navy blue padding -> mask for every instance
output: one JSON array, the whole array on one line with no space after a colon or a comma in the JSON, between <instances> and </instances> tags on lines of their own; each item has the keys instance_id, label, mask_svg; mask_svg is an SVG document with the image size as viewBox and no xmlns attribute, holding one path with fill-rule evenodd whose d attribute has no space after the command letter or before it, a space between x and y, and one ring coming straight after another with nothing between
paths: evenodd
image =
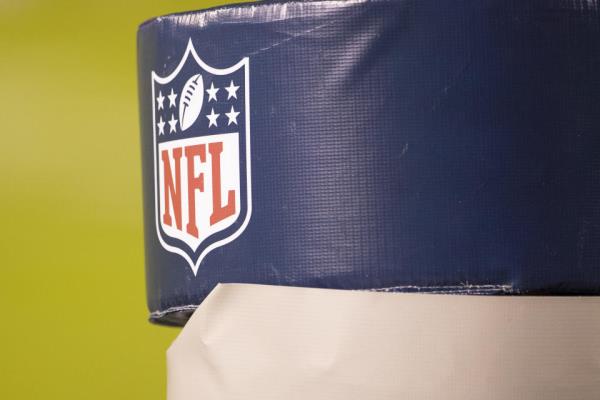
<instances>
[{"instance_id":1,"label":"navy blue padding","mask_svg":"<svg viewBox=\"0 0 600 400\"><path fill-rule=\"evenodd\" d=\"M138 31L139 82L144 193L146 261L148 303L154 321L183 324L187 310L200 303L218 282L255 283L324 288L507 294L600 294L600 12L589 2L539 0L484 0L462 1L409 0L270 2L238 5L161 17L145 22ZM212 67L225 68L249 57L252 184L252 216L239 238L210 252L201 263L196 276L182 256L166 251L157 240L155 220L151 70L166 76L176 68L190 40L201 58Z\"/></svg>"}]
</instances>

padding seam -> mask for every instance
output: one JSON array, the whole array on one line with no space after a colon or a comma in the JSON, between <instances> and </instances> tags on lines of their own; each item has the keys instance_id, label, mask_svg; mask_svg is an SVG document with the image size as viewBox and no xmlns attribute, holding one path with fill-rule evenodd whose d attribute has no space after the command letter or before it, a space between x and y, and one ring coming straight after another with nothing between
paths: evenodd
<instances>
[{"instance_id":1,"label":"padding seam","mask_svg":"<svg viewBox=\"0 0 600 400\"><path fill-rule=\"evenodd\" d=\"M356 291L389 292L420 292L432 294L461 294L478 295L501 294L515 294L519 291L515 291L512 285L475 285L466 283L461 285L433 286L425 286L409 285L380 288L361 289ZM184 311L193 311L199 306L196 304L185 305L170 307L164 310L158 310L150 313L150 319L155 320L160 319L169 314Z\"/></svg>"}]
</instances>

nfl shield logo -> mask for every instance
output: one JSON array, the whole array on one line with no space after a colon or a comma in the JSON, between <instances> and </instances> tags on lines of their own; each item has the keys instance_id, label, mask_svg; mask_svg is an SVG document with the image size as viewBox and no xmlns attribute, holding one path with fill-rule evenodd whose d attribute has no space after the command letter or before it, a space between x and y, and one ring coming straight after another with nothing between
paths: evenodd
<instances>
[{"instance_id":1,"label":"nfl shield logo","mask_svg":"<svg viewBox=\"0 0 600 400\"><path fill-rule=\"evenodd\" d=\"M235 65L224 69L213 68L200 59L190 40L184 55L176 68L170 75L162 77L152 71L154 147L155 203L156 228L159 241L164 248L183 257L196 274L203 259L209 252L234 240L243 232L249 221L251 213L251 176L249 106L249 81L248 58L243 59Z\"/></svg>"}]
</instances>

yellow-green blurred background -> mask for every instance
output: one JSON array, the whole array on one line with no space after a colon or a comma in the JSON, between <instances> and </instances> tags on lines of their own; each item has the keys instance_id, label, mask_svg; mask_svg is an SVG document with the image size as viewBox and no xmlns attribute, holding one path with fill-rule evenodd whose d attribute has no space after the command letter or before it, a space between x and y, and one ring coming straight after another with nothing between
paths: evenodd
<instances>
[{"instance_id":1,"label":"yellow-green blurred background","mask_svg":"<svg viewBox=\"0 0 600 400\"><path fill-rule=\"evenodd\" d=\"M183 1L132 1L0 0L0 392L1 399L165 399L165 351L179 330L151 325L146 321L141 199L141 189L136 70L136 28L143 20L162 14L219 5L217 0Z\"/></svg>"}]
</instances>

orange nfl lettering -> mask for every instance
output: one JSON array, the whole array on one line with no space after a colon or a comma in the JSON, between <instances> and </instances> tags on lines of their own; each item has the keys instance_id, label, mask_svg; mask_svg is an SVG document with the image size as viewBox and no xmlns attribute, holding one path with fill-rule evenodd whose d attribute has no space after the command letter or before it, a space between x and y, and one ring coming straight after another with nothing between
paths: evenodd
<instances>
[{"instance_id":1,"label":"orange nfl lettering","mask_svg":"<svg viewBox=\"0 0 600 400\"><path fill-rule=\"evenodd\" d=\"M174 163L175 178L171 165L171 158L168 150L162 150L161 155L164 174L164 201L165 207L163 215L163 222L167 225L172 226L171 204L177 229L182 230L181 193L181 158L184 153L187 160L187 191L188 211L186 229L187 233L197 238L199 237L199 231L197 226L196 203L196 191L204 192L204 172L196 174L194 161L197 157L202 165L206 163L206 143L182 147L172 149L172 156ZM211 158L212 196L213 204L209 223L213 225L235 214L236 210L235 197L235 190L227 190L227 203L222 206L221 156L223 149L223 142L208 143L208 151Z\"/></svg>"}]
</instances>

